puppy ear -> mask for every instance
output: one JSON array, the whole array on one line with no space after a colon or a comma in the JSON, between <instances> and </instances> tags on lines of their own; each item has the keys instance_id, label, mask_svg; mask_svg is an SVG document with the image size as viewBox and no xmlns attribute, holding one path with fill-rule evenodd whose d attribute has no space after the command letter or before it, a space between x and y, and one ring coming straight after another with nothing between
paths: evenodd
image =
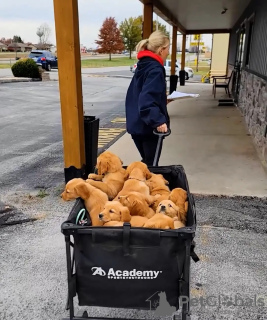
<instances>
[{"instance_id":1,"label":"puppy ear","mask_svg":"<svg viewBox=\"0 0 267 320\"><path fill-rule=\"evenodd\" d=\"M124 222L130 222L131 218L130 212L128 208L126 207L122 207L121 210L121 221Z\"/></svg>"},{"instance_id":2,"label":"puppy ear","mask_svg":"<svg viewBox=\"0 0 267 320\"><path fill-rule=\"evenodd\" d=\"M74 190L78 196L82 198L83 199L88 199L90 195L89 189L88 188L88 184L84 182L85 183L81 183L77 184L75 188L74 189Z\"/></svg>"},{"instance_id":3,"label":"puppy ear","mask_svg":"<svg viewBox=\"0 0 267 320\"><path fill-rule=\"evenodd\" d=\"M177 214L180 219L180 211L178 206L174 203L172 203L172 207L174 208L177 213Z\"/></svg>"},{"instance_id":4,"label":"puppy ear","mask_svg":"<svg viewBox=\"0 0 267 320\"><path fill-rule=\"evenodd\" d=\"M98 174L103 175L108 172L108 168L107 163L106 161L99 161L98 170Z\"/></svg>"},{"instance_id":5,"label":"puppy ear","mask_svg":"<svg viewBox=\"0 0 267 320\"><path fill-rule=\"evenodd\" d=\"M147 169L145 173L146 177L146 179L150 179L152 177L152 173Z\"/></svg>"}]
</instances>

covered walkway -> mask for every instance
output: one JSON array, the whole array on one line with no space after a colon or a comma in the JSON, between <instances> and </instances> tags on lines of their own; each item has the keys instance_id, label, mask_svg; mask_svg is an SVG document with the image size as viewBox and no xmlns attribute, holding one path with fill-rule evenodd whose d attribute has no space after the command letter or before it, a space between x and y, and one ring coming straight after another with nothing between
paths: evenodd
<instances>
[{"instance_id":1,"label":"covered walkway","mask_svg":"<svg viewBox=\"0 0 267 320\"><path fill-rule=\"evenodd\" d=\"M163 150L159 165L182 164L186 171L189 181L190 188L193 193L225 195L256 196L263 197L267 195L267 173L253 144L251 136L247 132L244 120L239 110L234 106L218 107L218 100L213 99L211 93L211 85L191 83L178 89L184 92L199 93L200 97L196 99L191 98L172 102L168 106L171 122L172 134L165 139ZM125 135L108 149L119 155L126 165L133 161L141 159L129 134ZM220 92L216 98L220 98Z\"/></svg>"}]
</instances>

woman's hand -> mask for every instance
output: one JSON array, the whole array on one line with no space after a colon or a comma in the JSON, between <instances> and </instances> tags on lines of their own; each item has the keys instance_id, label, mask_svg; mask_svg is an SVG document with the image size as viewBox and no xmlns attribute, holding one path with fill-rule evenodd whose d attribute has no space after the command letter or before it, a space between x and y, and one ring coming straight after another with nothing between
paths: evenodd
<instances>
[{"instance_id":1,"label":"woman's hand","mask_svg":"<svg viewBox=\"0 0 267 320\"><path fill-rule=\"evenodd\" d=\"M167 132L168 130L167 124L165 123L157 127L157 131L163 133Z\"/></svg>"}]
</instances>

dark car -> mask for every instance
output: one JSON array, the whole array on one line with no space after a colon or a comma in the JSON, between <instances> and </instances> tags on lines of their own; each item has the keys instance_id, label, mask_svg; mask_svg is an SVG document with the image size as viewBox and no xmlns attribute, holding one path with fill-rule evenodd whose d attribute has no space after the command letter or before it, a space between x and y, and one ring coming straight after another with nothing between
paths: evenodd
<instances>
[{"instance_id":1,"label":"dark car","mask_svg":"<svg viewBox=\"0 0 267 320\"><path fill-rule=\"evenodd\" d=\"M42 68L48 71L49 71L53 68L58 68L58 64L57 57L53 55L50 51L42 50L34 50L29 54L29 58L33 59L36 63L38 66L42 66Z\"/></svg>"}]
</instances>

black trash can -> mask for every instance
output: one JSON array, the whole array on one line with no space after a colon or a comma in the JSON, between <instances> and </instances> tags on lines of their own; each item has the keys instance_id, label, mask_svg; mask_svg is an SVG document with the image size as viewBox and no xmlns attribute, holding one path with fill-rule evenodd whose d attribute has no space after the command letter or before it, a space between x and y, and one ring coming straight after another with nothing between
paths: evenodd
<instances>
[{"instance_id":1,"label":"black trash can","mask_svg":"<svg viewBox=\"0 0 267 320\"><path fill-rule=\"evenodd\" d=\"M180 70L179 72L179 76L180 86L184 86L185 84L185 74L186 74L185 70Z\"/></svg>"},{"instance_id":2,"label":"black trash can","mask_svg":"<svg viewBox=\"0 0 267 320\"><path fill-rule=\"evenodd\" d=\"M171 75L170 78L170 89L169 94L170 94L174 91L176 91L178 79L178 76L176 75Z\"/></svg>"},{"instance_id":3,"label":"black trash can","mask_svg":"<svg viewBox=\"0 0 267 320\"><path fill-rule=\"evenodd\" d=\"M96 164L98 152L98 147L99 125L99 119L94 116L86 116L85 114L84 119L84 123L85 145L85 155L86 161L85 174L87 178L88 174L94 172L94 169Z\"/></svg>"}]
</instances>

